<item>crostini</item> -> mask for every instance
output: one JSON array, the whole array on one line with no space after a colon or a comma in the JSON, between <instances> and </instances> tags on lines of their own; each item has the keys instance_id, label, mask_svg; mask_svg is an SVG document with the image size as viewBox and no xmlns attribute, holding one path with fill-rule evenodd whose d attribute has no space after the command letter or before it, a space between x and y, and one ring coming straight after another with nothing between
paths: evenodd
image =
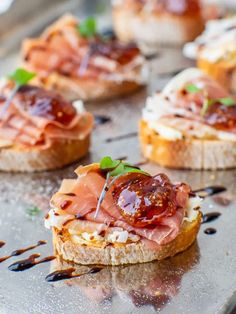
<instances>
[{"instance_id":1,"label":"crostini","mask_svg":"<svg viewBox=\"0 0 236 314\"><path fill-rule=\"evenodd\" d=\"M204 20L202 14L200 3L198 0L175 0L171 1L135 0L113 0L113 23L115 31L119 39L125 42L136 41L143 50L148 52L156 47L156 46L164 44L171 45L180 45L195 38L204 30Z\"/></svg>"},{"instance_id":2,"label":"crostini","mask_svg":"<svg viewBox=\"0 0 236 314\"><path fill-rule=\"evenodd\" d=\"M88 152L91 132L93 127L93 115L83 110L82 106L77 102L75 107L56 92L46 90L40 87L31 85L27 82L35 75L22 69L17 69L13 75L8 79L2 79L0 86L0 170L5 171L19 171L23 172L56 169L73 162L84 156Z\"/></svg>"},{"instance_id":3,"label":"crostini","mask_svg":"<svg viewBox=\"0 0 236 314\"><path fill-rule=\"evenodd\" d=\"M145 157L164 166L174 168L205 169L224 169L236 167L236 100L218 83L198 69L192 68L186 70L179 74L168 83L161 93L157 93L147 99L140 124L140 139L142 152Z\"/></svg>"},{"instance_id":4,"label":"crostini","mask_svg":"<svg viewBox=\"0 0 236 314\"><path fill-rule=\"evenodd\" d=\"M186 43L183 48L183 52L185 56L191 59L197 59L198 55L199 52L206 46L213 44L217 42L219 46L219 41L224 40L225 37L228 38L228 36L233 36L233 40L234 40L236 31L236 18L235 14L234 16L222 19L211 20L206 23L205 31L192 42ZM218 51L214 52L214 56L219 53L217 52ZM211 52L210 57L211 58L212 57L212 53ZM221 46L220 49L222 49Z\"/></svg>"},{"instance_id":5,"label":"crostini","mask_svg":"<svg viewBox=\"0 0 236 314\"><path fill-rule=\"evenodd\" d=\"M30 71L35 71L38 75L38 79L37 83L49 89L57 90L70 100L80 99L86 101L97 101L124 95L131 93L141 87L144 84L142 75L145 71L145 60L138 48L134 45L126 45L122 44L114 38L109 38L98 34L96 28L96 22L93 18L89 18L84 21L80 22L73 16L67 14L46 29L40 37L35 39L27 39L23 42L22 49L22 57L24 61L24 66Z\"/></svg>"},{"instance_id":6,"label":"crostini","mask_svg":"<svg viewBox=\"0 0 236 314\"><path fill-rule=\"evenodd\" d=\"M216 80L223 86L231 92L234 93L236 92L236 29L234 24L233 28L227 31L220 36L218 36L204 45L198 50L197 57L197 66L201 69L206 73Z\"/></svg>"},{"instance_id":7,"label":"crostini","mask_svg":"<svg viewBox=\"0 0 236 314\"><path fill-rule=\"evenodd\" d=\"M152 176L136 167L118 160L113 160L109 157L104 157L99 164L93 164L76 169L77 179L64 180L58 192L51 198L51 208L45 219L45 225L53 230L53 241L55 252L66 260L81 264L92 264L115 265L141 263L156 260L161 260L174 255L186 249L195 241L201 222L201 213L199 209L202 199L193 194L190 187L186 184L182 183L173 184L165 174L160 174Z\"/></svg>"}]
</instances>

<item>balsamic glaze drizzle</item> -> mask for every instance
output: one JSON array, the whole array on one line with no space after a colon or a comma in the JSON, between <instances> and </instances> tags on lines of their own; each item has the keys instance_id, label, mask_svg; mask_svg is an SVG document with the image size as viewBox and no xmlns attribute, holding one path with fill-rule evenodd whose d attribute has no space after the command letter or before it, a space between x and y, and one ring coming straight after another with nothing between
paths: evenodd
<instances>
[{"instance_id":1,"label":"balsamic glaze drizzle","mask_svg":"<svg viewBox=\"0 0 236 314\"><path fill-rule=\"evenodd\" d=\"M0 258L0 263L1 263L6 260L14 256L18 256L30 250L32 250L39 246L44 245L48 242L44 240L39 240L41 241L38 241L36 245L30 246L26 248L20 249L13 251L10 255L4 256Z\"/></svg>"},{"instance_id":2,"label":"balsamic glaze drizzle","mask_svg":"<svg viewBox=\"0 0 236 314\"><path fill-rule=\"evenodd\" d=\"M95 120L95 124L97 125L101 125L111 122L112 119L108 116L102 115L96 115L94 116Z\"/></svg>"},{"instance_id":3,"label":"balsamic glaze drizzle","mask_svg":"<svg viewBox=\"0 0 236 314\"><path fill-rule=\"evenodd\" d=\"M205 197L210 196L223 192L227 190L225 187L221 186L210 186L208 187L207 187L195 190L193 192L198 194L199 196L204 198Z\"/></svg>"},{"instance_id":4,"label":"balsamic glaze drizzle","mask_svg":"<svg viewBox=\"0 0 236 314\"><path fill-rule=\"evenodd\" d=\"M216 233L218 231L214 228L208 228L204 230L204 233L208 235L211 235Z\"/></svg>"},{"instance_id":5,"label":"balsamic glaze drizzle","mask_svg":"<svg viewBox=\"0 0 236 314\"><path fill-rule=\"evenodd\" d=\"M70 268L62 270L55 271L47 275L45 279L48 282L53 282L68 279L79 277L88 274L94 274L102 270L102 268L100 267L93 267L88 271L84 273L80 274L73 274L73 273L75 270L75 268Z\"/></svg>"},{"instance_id":6,"label":"balsamic glaze drizzle","mask_svg":"<svg viewBox=\"0 0 236 314\"><path fill-rule=\"evenodd\" d=\"M138 135L138 133L136 132L133 132L129 133L122 135L110 138L108 138L105 140L108 144L110 142L122 140L128 138L137 137Z\"/></svg>"},{"instance_id":7,"label":"balsamic glaze drizzle","mask_svg":"<svg viewBox=\"0 0 236 314\"><path fill-rule=\"evenodd\" d=\"M202 218L202 224L211 222L217 219L222 214L219 212L211 212L204 214Z\"/></svg>"},{"instance_id":8,"label":"balsamic glaze drizzle","mask_svg":"<svg viewBox=\"0 0 236 314\"><path fill-rule=\"evenodd\" d=\"M4 241L0 241L0 248L2 248L5 244L5 242Z\"/></svg>"},{"instance_id":9,"label":"balsamic glaze drizzle","mask_svg":"<svg viewBox=\"0 0 236 314\"><path fill-rule=\"evenodd\" d=\"M57 257L53 256L49 256L36 261L37 258L40 257L40 254L36 253L31 255L27 258L16 262L12 264L8 267L9 270L17 272L19 271L23 271L27 269L31 268L39 264L51 261L55 259Z\"/></svg>"}]
</instances>

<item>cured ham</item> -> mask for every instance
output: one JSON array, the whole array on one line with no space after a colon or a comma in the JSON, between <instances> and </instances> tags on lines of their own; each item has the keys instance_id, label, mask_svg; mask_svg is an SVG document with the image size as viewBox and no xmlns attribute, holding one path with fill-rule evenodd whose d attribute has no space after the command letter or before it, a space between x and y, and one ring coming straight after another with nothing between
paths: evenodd
<instances>
[{"instance_id":1,"label":"cured ham","mask_svg":"<svg viewBox=\"0 0 236 314\"><path fill-rule=\"evenodd\" d=\"M234 96L230 95L225 88L198 69L189 69L184 71L171 80L163 90L163 92L155 95L147 100L146 108L143 111L143 119L148 122L155 128L155 122L159 132L160 125L168 126L181 132L181 134L188 134L197 137L214 138L218 137L217 130L235 134L236 130L236 100Z\"/></svg>"},{"instance_id":2,"label":"cured ham","mask_svg":"<svg viewBox=\"0 0 236 314\"><path fill-rule=\"evenodd\" d=\"M0 110L1 114L0 121L0 140L10 140L14 144L29 146L36 146L40 149L41 148L50 146L51 142L60 139L70 140L83 139L91 132L93 124L93 117L89 112L78 113L71 103L66 101L65 99L55 92L46 90L35 86L27 85L21 87L13 98L9 106L6 111L3 109L5 103L14 87L12 82L9 82L0 89Z\"/></svg>"},{"instance_id":3,"label":"cured ham","mask_svg":"<svg viewBox=\"0 0 236 314\"><path fill-rule=\"evenodd\" d=\"M186 210L191 189L187 184L179 184L173 185L168 178L168 177L162 174L153 177L142 174L127 174L122 176L111 186L102 203L98 215L95 215L95 210L105 182L104 176L97 164L77 169L78 179L63 180L61 187L57 193L52 196L51 205L54 212L61 216L68 217L68 223L63 224L63 228L67 229L74 234L83 232L108 231L115 227L121 228L129 233L138 235L152 248L168 243L176 238L182 225ZM143 218L142 223L135 219L135 213L133 214L134 220L129 219L124 215L117 201L117 195L125 189L129 189L136 192L142 204L135 209L142 212ZM142 190L137 190L135 185L132 184L138 180L142 186ZM153 199L154 194L158 198L150 205L147 201ZM145 200L147 206L145 207L141 200ZM75 219L70 219L73 214ZM60 226L52 225L56 227L60 229Z\"/></svg>"},{"instance_id":4,"label":"cured ham","mask_svg":"<svg viewBox=\"0 0 236 314\"><path fill-rule=\"evenodd\" d=\"M96 35L93 39L83 37L79 32L79 23L77 19L70 15L64 16L53 25L46 30L40 38L33 40L30 39L25 41L23 47L23 55L28 68L38 73L40 78L42 79L52 72L56 72L67 77L71 77L74 79L83 77L92 78L114 79L114 77L120 74L125 77L129 75L127 70L134 69L142 63L143 59L140 55L139 49L133 45L124 45L113 38L108 40Z\"/></svg>"}]
</instances>

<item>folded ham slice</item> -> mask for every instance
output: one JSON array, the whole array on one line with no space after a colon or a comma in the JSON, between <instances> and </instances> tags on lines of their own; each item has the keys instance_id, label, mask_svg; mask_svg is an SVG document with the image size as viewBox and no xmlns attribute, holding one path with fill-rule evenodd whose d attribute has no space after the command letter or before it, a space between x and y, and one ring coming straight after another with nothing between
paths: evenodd
<instances>
[{"instance_id":1,"label":"folded ham slice","mask_svg":"<svg viewBox=\"0 0 236 314\"><path fill-rule=\"evenodd\" d=\"M93 117L89 112L78 113L71 103L66 101L59 95L52 91L47 91L39 87L27 85L20 88L14 97L6 112L1 113L0 122L0 139L9 140L14 144L29 146L37 146L38 149L47 147L51 145L52 141L61 140L76 140L85 138L91 131L93 126ZM7 99L14 85L10 82L0 89L0 113Z\"/></svg>"},{"instance_id":2,"label":"folded ham slice","mask_svg":"<svg viewBox=\"0 0 236 314\"><path fill-rule=\"evenodd\" d=\"M95 211L99 197L102 191L105 182L105 178L101 173L97 164L77 169L78 179L64 180L58 192L54 194L51 200L51 207L60 215L68 216L75 215L74 220L69 219L69 222L64 224L64 227L75 233L82 230L89 232L108 230L112 227L120 227L127 231L138 235L147 242L150 247L154 247L165 244L175 239L179 232L182 224L189 196L190 188L185 184L172 185L175 192L176 211L161 218L158 224L142 227L137 227L128 223L121 214L110 189L107 193L97 216L95 218Z\"/></svg>"},{"instance_id":3,"label":"folded ham slice","mask_svg":"<svg viewBox=\"0 0 236 314\"><path fill-rule=\"evenodd\" d=\"M78 28L79 22L76 18L71 15L65 15L55 23L48 28L38 39L29 39L24 42L23 49L23 54L27 67L33 71L37 72L40 78L46 77L53 72L57 72L61 75L72 77L74 79L82 77L91 78L114 79L115 76L120 75L127 79L130 74L130 70L141 66L144 60L140 53L139 49L133 45L123 45L114 39L104 40L98 36L88 39L80 35ZM134 74L132 79L135 79Z\"/></svg>"}]
</instances>

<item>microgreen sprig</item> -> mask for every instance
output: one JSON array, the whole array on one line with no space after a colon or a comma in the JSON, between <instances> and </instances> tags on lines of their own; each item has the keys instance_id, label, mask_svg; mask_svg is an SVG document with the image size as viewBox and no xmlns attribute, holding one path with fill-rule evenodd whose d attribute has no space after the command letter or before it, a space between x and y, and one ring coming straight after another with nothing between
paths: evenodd
<instances>
[{"instance_id":1,"label":"microgreen sprig","mask_svg":"<svg viewBox=\"0 0 236 314\"><path fill-rule=\"evenodd\" d=\"M27 208L26 207L26 211L25 209L27 215L32 219L33 219L33 217L37 216L42 211L36 206L32 206Z\"/></svg>"},{"instance_id":2,"label":"microgreen sprig","mask_svg":"<svg viewBox=\"0 0 236 314\"><path fill-rule=\"evenodd\" d=\"M138 167L132 165L121 160L113 160L110 156L106 156L101 159L100 164L99 166L101 171L106 175L106 181L103 188L98 201L94 217L96 218L98 214L101 205L105 197L106 193L113 184L118 178L124 174L129 173L138 173L143 174L149 176L149 174ZM113 179L110 181L111 177Z\"/></svg>"},{"instance_id":3,"label":"microgreen sprig","mask_svg":"<svg viewBox=\"0 0 236 314\"><path fill-rule=\"evenodd\" d=\"M8 76L9 79L15 82L15 85L5 103L0 113L0 118L2 118L10 105L12 100L17 92L21 86L25 85L32 79L36 76L36 74L32 72L29 72L21 68L17 68L19 69L16 69L14 73L13 73Z\"/></svg>"},{"instance_id":4,"label":"microgreen sprig","mask_svg":"<svg viewBox=\"0 0 236 314\"><path fill-rule=\"evenodd\" d=\"M203 92L205 97L201 111L201 115L204 116L211 106L216 103L219 103L223 105L228 107L236 105L236 100L230 97L226 97L220 98L210 99L205 91L193 84L190 84L185 87L185 88L187 92L192 93Z\"/></svg>"},{"instance_id":5,"label":"microgreen sprig","mask_svg":"<svg viewBox=\"0 0 236 314\"><path fill-rule=\"evenodd\" d=\"M80 23L77 27L78 32L79 30L80 35L86 38L90 38L95 36L97 33L97 25L96 21L94 17L89 17L87 18L81 22Z\"/></svg>"}]
</instances>

